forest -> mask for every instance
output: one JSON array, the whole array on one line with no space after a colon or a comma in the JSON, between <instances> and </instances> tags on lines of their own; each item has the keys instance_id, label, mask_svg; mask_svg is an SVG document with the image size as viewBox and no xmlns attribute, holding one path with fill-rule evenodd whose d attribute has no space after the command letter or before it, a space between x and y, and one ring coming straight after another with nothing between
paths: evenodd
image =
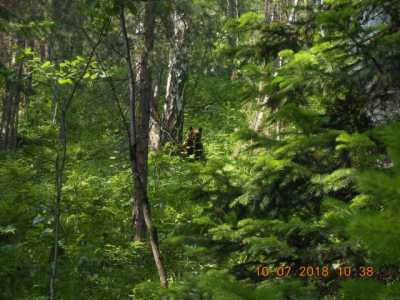
<instances>
[{"instance_id":1,"label":"forest","mask_svg":"<svg viewBox=\"0 0 400 300\"><path fill-rule=\"evenodd\" d=\"M400 0L0 0L0 300L114 300L400 300Z\"/></svg>"}]
</instances>

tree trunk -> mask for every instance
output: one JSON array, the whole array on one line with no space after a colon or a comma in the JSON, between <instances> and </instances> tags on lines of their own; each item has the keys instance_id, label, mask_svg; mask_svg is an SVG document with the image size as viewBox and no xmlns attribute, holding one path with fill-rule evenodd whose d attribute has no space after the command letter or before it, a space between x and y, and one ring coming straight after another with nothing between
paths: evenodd
<instances>
[{"instance_id":1,"label":"tree trunk","mask_svg":"<svg viewBox=\"0 0 400 300\"><path fill-rule=\"evenodd\" d=\"M269 0L265 0L264 5L264 13L265 23L269 24L270 23L277 20L278 17L280 21L284 21L283 6L281 2L277 3L276 1ZM258 108L253 119L251 120L250 124L250 128L258 131L262 130L262 124L265 118L266 111L265 110L265 106L268 100L268 95L262 95L257 100L257 104ZM296 14L297 8L299 4L299 0L291 0L286 3L286 6L292 6L289 12L286 16L285 21L289 23L293 23L296 19ZM277 139L280 139L280 134L282 126L279 122L276 123L274 136L275 135ZM282 66L283 62L281 57L277 57L277 63L279 68ZM261 95L262 93L262 84L259 84L259 91Z\"/></svg>"},{"instance_id":2,"label":"tree trunk","mask_svg":"<svg viewBox=\"0 0 400 300\"><path fill-rule=\"evenodd\" d=\"M270 0L265 0L264 3L264 18L266 23L269 23L271 21L270 14L270 9L271 7Z\"/></svg>"},{"instance_id":3,"label":"tree trunk","mask_svg":"<svg viewBox=\"0 0 400 300\"><path fill-rule=\"evenodd\" d=\"M159 87L157 83L154 88L154 91L151 103L150 104L150 120L149 139L149 143L150 147L154 150L158 150L160 146L161 132L161 118L159 115L157 108L157 103Z\"/></svg>"},{"instance_id":4,"label":"tree trunk","mask_svg":"<svg viewBox=\"0 0 400 300\"><path fill-rule=\"evenodd\" d=\"M66 121L67 107L65 99L58 92L57 85L54 88L54 98L53 105L55 106L53 118L53 124L58 125L58 139L56 145L55 176L55 198L53 206L54 212L53 245L51 249L51 256L52 260L50 266L49 293L49 300L53 300L56 299L56 286L58 263L58 255L60 235L60 222L62 195L63 184L65 164L67 152L66 125ZM60 25L63 24L62 19L62 2L59 0L51 0L51 17L54 22L54 27L52 28L51 37L48 47L48 59L57 62L65 58L65 53L60 49L64 49L68 46L61 37ZM57 109L59 107L59 120L57 123Z\"/></svg>"},{"instance_id":5,"label":"tree trunk","mask_svg":"<svg viewBox=\"0 0 400 300\"><path fill-rule=\"evenodd\" d=\"M108 23L106 21L101 30L99 38L97 42L93 47L88 57L86 64L79 77L75 83L68 98L59 95L57 83L54 83L54 98L55 108L53 124L56 124L57 108L59 106L59 116L58 130L59 134L56 147L55 174L55 188L56 192L54 204L54 231L52 251L51 258L52 258L51 267L49 289L49 299L52 300L56 298L56 285L57 273L59 244L60 234L59 234L61 210L62 194L63 184L65 175L64 174L65 164L67 157L67 138L66 134L67 130L67 120L66 120L68 109L72 102L80 84L89 67L96 52L96 48L100 45Z\"/></svg>"},{"instance_id":6,"label":"tree trunk","mask_svg":"<svg viewBox=\"0 0 400 300\"><path fill-rule=\"evenodd\" d=\"M293 23L296 19L296 12L299 1L298 0L294 0L292 4L292 6L289 17L288 16L288 21L289 23Z\"/></svg>"},{"instance_id":7,"label":"tree trunk","mask_svg":"<svg viewBox=\"0 0 400 300\"><path fill-rule=\"evenodd\" d=\"M161 260L161 257L156 229L152 223L148 198L147 188L148 168L149 128L150 116L150 105L153 96L152 89L152 77L150 63L150 55L153 49L154 43L155 15L155 1L147 1L145 5L144 26L144 48L140 60L140 74L139 78L140 90L140 96L138 106L138 117L136 114L135 83L135 79L125 21L124 11L122 8L120 17L121 21L121 27L124 38L126 56L129 72L130 122L130 136L129 141L130 145L132 170L134 179L134 197L133 220L135 236L135 240L144 240L145 235L143 223L149 234L151 248L162 286L167 287L167 276Z\"/></svg>"},{"instance_id":8,"label":"tree trunk","mask_svg":"<svg viewBox=\"0 0 400 300\"><path fill-rule=\"evenodd\" d=\"M250 128L256 131L260 131L262 129L262 125L264 121L265 115L265 107L264 107L268 98L266 95L262 95L263 93L263 85L261 81L259 84L258 90L261 95L260 96L257 100L257 110L254 117L253 118L250 122ZM273 1L271 0L265 0L264 5L264 20L266 24L270 24L274 20L275 16L275 5Z\"/></svg>"},{"instance_id":9,"label":"tree trunk","mask_svg":"<svg viewBox=\"0 0 400 300\"><path fill-rule=\"evenodd\" d=\"M277 1L269 0L265 0L264 5L264 18L266 23L270 23L278 20L277 16L279 15L279 4Z\"/></svg>"},{"instance_id":10,"label":"tree trunk","mask_svg":"<svg viewBox=\"0 0 400 300\"><path fill-rule=\"evenodd\" d=\"M238 0L227 0L226 3L226 16L231 19L236 19L240 17L239 6ZM237 45L239 40L239 36L237 34L235 35L230 34L229 36L228 34L228 43L230 48L235 48ZM236 80L237 78L237 72L233 63L230 63L228 69L230 76L231 80Z\"/></svg>"},{"instance_id":11,"label":"tree trunk","mask_svg":"<svg viewBox=\"0 0 400 300\"><path fill-rule=\"evenodd\" d=\"M143 213L141 207L143 190L138 173L139 173L137 165L137 141L136 128L137 124L136 113L136 78L135 69L133 65L130 50L130 44L126 27L125 15L124 14L124 10L122 7L120 15L120 25L124 40L125 52L125 58L128 68L128 79L129 101L129 135L128 137L131 169L134 179L134 193L133 197L134 201L132 213L132 232L133 230L135 240L143 240L145 236L145 225Z\"/></svg>"},{"instance_id":12,"label":"tree trunk","mask_svg":"<svg viewBox=\"0 0 400 300\"><path fill-rule=\"evenodd\" d=\"M152 76L150 66L150 54L154 45L154 28L155 24L154 5L154 1L150 1L146 4L144 20L144 28L145 32L144 41L144 48L142 52L139 64L140 68L139 81L140 91L139 106L138 104L139 114L137 120L136 145L136 158L137 174L135 177L135 201L137 205L137 210L143 214L143 209L148 201L147 189L148 177L148 155L149 133L150 111L150 105L153 96L152 91ZM143 236L137 236L139 240L143 239Z\"/></svg>"},{"instance_id":13,"label":"tree trunk","mask_svg":"<svg viewBox=\"0 0 400 300\"><path fill-rule=\"evenodd\" d=\"M161 143L164 144L168 141L179 144L182 143L183 123L184 95L184 88L186 80L187 62L186 64L184 51L185 45L185 41L186 25L182 16L181 17L175 9L172 19L173 21L174 34L172 39L173 45L171 49L169 61L169 71L166 89L166 95L163 113L162 122Z\"/></svg>"},{"instance_id":14,"label":"tree trunk","mask_svg":"<svg viewBox=\"0 0 400 300\"><path fill-rule=\"evenodd\" d=\"M19 48L16 51L12 53L12 57L9 63L10 67L8 71L14 73L16 77L7 75L5 79L5 90L2 102L2 110L0 126L0 150L9 151L15 151L17 144L18 127L19 117L19 111L21 99L23 74L23 61L17 61L17 59L20 49L24 47L25 42L18 36L15 40ZM10 46L14 38L10 37ZM2 65L2 69L7 67Z\"/></svg>"},{"instance_id":15,"label":"tree trunk","mask_svg":"<svg viewBox=\"0 0 400 300\"><path fill-rule=\"evenodd\" d=\"M159 126L155 123L152 127L151 136L151 144L152 148L157 150L162 145L168 142L181 145L183 137L184 105L184 88L187 77L186 44L187 30L188 28L184 18L183 14L179 13L174 2L174 9L171 16L171 30L172 34L169 36L171 47L169 57L168 74L163 112Z\"/></svg>"},{"instance_id":16,"label":"tree trunk","mask_svg":"<svg viewBox=\"0 0 400 300\"><path fill-rule=\"evenodd\" d=\"M55 179L56 195L54 203L54 233L52 250L51 257L52 257L49 290L49 299L51 300L56 299L55 295L56 291L55 287L55 283L57 276L58 257L59 243L59 239L60 218L63 182L64 172L67 151L66 128L66 109L65 100L62 98L60 108L59 135L57 146L57 151L55 165ZM55 98L54 102L58 103L58 96L57 94L53 97Z\"/></svg>"}]
</instances>

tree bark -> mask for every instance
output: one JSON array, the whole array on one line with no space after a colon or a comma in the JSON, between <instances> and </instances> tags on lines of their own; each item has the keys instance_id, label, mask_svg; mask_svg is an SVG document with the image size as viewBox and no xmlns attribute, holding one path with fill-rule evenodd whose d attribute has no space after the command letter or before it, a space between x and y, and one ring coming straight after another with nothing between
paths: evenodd
<instances>
[{"instance_id":1,"label":"tree bark","mask_svg":"<svg viewBox=\"0 0 400 300\"><path fill-rule=\"evenodd\" d=\"M174 142L180 144L182 143L183 131L184 90L186 80L187 64L185 57L185 39L187 27L183 18L184 17L175 10L172 17L173 25L173 37L171 41L174 45L171 49L169 61L169 72L167 81L165 102L162 120L163 120L163 125L161 135L162 144L168 141Z\"/></svg>"},{"instance_id":2,"label":"tree bark","mask_svg":"<svg viewBox=\"0 0 400 300\"><path fill-rule=\"evenodd\" d=\"M135 240L143 240L145 236L145 230L146 232L144 217L141 207L143 200L143 188L139 176L139 170L137 160L138 160L137 153L137 139L136 128L137 124L136 111L136 74L131 55L130 48L130 44L127 31L124 10L122 7L120 15L120 25L124 40L125 52L125 58L128 68L129 113L129 137L128 137L131 168L134 179L134 193L133 197L134 201L132 215L132 228Z\"/></svg>"},{"instance_id":3,"label":"tree bark","mask_svg":"<svg viewBox=\"0 0 400 300\"><path fill-rule=\"evenodd\" d=\"M133 223L135 240L144 240L145 236L145 227L149 235L151 248L162 286L167 287L167 276L161 258L156 228L152 223L147 191L149 134L150 109L150 105L153 96L152 87L152 77L150 63L150 55L153 49L154 43L155 17L155 1L151 0L146 2L145 6L144 25L144 47L140 59L140 74L139 78L140 94L139 103L136 103L135 94L135 79L125 21L124 11L122 8L120 17L121 21L121 27L124 38L126 56L129 72L130 122L130 135L129 142L130 146L131 162L134 181L134 194ZM138 115L136 115L136 104L138 104Z\"/></svg>"},{"instance_id":4,"label":"tree bark","mask_svg":"<svg viewBox=\"0 0 400 300\"><path fill-rule=\"evenodd\" d=\"M12 51L12 59L7 63L11 66L8 68L2 64L1 68L6 69L9 74L5 76L5 90L2 102L2 110L0 126L0 150L7 151L15 151L17 144L18 127L19 117L19 111L21 99L23 75L23 61L16 61L20 51L24 46L25 44L24 40L17 35L17 37L9 36L10 46L15 39L19 49ZM11 73L16 75L14 76L10 76Z\"/></svg>"},{"instance_id":5,"label":"tree bark","mask_svg":"<svg viewBox=\"0 0 400 300\"><path fill-rule=\"evenodd\" d=\"M266 23L269 23L271 21L270 14L270 6L271 8L270 0L264 0L264 19Z\"/></svg>"},{"instance_id":6,"label":"tree bark","mask_svg":"<svg viewBox=\"0 0 400 300\"><path fill-rule=\"evenodd\" d=\"M139 214L143 214L143 210L147 207L148 199L147 191L148 175L148 155L149 133L150 111L150 105L153 96L152 91L152 76L150 66L150 54L154 45L154 28L155 24L154 5L154 1L149 1L146 5L145 9L144 24L144 48L142 52L139 64L140 68L139 81L140 90L139 109L136 137L136 161L137 173L135 177L135 192L136 212ZM137 240L143 240L144 236L136 235Z\"/></svg>"},{"instance_id":7,"label":"tree bark","mask_svg":"<svg viewBox=\"0 0 400 300\"><path fill-rule=\"evenodd\" d=\"M157 83L154 88L154 91L151 103L150 104L150 120L149 139L149 143L150 147L154 150L158 150L160 148L161 142L160 144L161 138L161 118L158 112L157 105L159 86ZM158 81L161 82L161 80Z\"/></svg>"},{"instance_id":8,"label":"tree bark","mask_svg":"<svg viewBox=\"0 0 400 300\"><path fill-rule=\"evenodd\" d=\"M264 5L264 15L265 23L268 24L279 19L279 21L283 21L288 23L292 23L296 20L296 16L297 8L299 4L299 0L290 0L286 2L286 6L292 6L289 12L284 19L283 8L282 2L278 3L275 1L269 0L265 0ZM262 124L265 118L266 111L265 110L265 106L268 100L268 95L261 95L257 100L257 104L258 108L253 119L251 120L250 124L250 128L258 131L262 130ZM277 121L274 134L279 141L280 138L281 124ZM282 66L283 62L281 57L277 57L277 63L279 68ZM260 82L259 89L260 94L262 94L263 85Z\"/></svg>"},{"instance_id":9,"label":"tree bark","mask_svg":"<svg viewBox=\"0 0 400 300\"><path fill-rule=\"evenodd\" d=\"M290 12L290 14L288 18L288 22L291 23L292 23L296 20L296 16L297 6L298 6L299 0L294 0L292 4L292 8Z\"/></svg>"},{"instance_id":10,"label":"tree bark","mask_svg":"<svg viewBox=\"0 0 400 300\"><path fill-rule=\"evenodd\" d=\"M261 95L260 96L257 100L256 107L257 105L257 110L254 117L253 118L250 122L250 128L256 131L260 131L262 129L262 125L265 117L265 107L264 107L268 98L266 95L262 95L263 85L261 81L259 84L258 90ZM275 5L273 1L271 0L265 0L264 5L264 20L266 24L269 24L274 21L275 15Z\"/></svg>"},{"instance_id":11,"label":"tree bark","mask_svg":"<svg viewBox=\"0 0 400 300\"><path fill-rule=\"evenodd\" d=\"M56 195L54 203L54 234L52 252L53 250L51 265L51 270L49 288L49 299L51 300L56 299L55 296L56 291L55 287L55 283L57 275L58 260L59 238L60 219L61 205L63 182L65 164L67 152L66 127L66 109L65 100L61 98L60 110L59 133L57 151L55 163L55 179ZM58 94L56 91L54 97L54 102L58 103Z\"/></svg>"},{"instance_id":12,"label":"tree bark","mask_svg":"<svg viewBox=\"0 0 400 300\"><path fill-rule=\"evenodd\" d=\"M179 12L174 1L174 8L170 18L170 25L172 28L167 31L172 33L169 35L170 49L165 99L160 124L153 122L150 135L151 137L151 147L156 150L168 142L181 145L183 137L184 107L184 89L187 77L186 47L188 26L183 13Z\"/></svg>"}]
</instances>

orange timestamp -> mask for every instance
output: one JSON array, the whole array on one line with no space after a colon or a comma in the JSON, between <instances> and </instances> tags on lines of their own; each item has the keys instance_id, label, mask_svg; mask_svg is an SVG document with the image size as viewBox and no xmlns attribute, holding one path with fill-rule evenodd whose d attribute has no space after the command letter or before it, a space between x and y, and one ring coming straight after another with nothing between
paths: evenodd
<instances>
[{"instance_id":1,"label":"orange timestamp","mask_svg":"<svg viewBox=\"0 0 400 300\"><path fill-rule=\"evenodd\" d=\"M355 268L348 266L340 266L336 268L333 268L327 265L323 266L302 266L294 268L290 266L286 265L282 265L274 267L260 265L256 268L256 272L258 276L263 278L274 277L282 278L287 277L314 278L327 278L332 276L346 278L355 277L366 278L370 278L377 274L372 266L362 266Z\"/></svg>"}]
</instances>

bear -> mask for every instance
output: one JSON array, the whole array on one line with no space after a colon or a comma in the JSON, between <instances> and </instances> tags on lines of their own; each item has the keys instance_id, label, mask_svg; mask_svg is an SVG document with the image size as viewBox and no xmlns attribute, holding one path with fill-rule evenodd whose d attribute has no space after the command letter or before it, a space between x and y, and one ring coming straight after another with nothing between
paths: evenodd
<instances>
[{"instance_id":1,"label":"bear","mask_svg":"<svg viewBox=\"0 0 400 300\"><path fill-rule=\"evenodd\" d=\"M204 154L203 147L201 139L202 139L202 128L196 128L190 127L189 130L188 137L186 143L184 144L185 154L186 157L192 158L195 160L200 160L204 158Z\"/></svg>"}]
</instances>

